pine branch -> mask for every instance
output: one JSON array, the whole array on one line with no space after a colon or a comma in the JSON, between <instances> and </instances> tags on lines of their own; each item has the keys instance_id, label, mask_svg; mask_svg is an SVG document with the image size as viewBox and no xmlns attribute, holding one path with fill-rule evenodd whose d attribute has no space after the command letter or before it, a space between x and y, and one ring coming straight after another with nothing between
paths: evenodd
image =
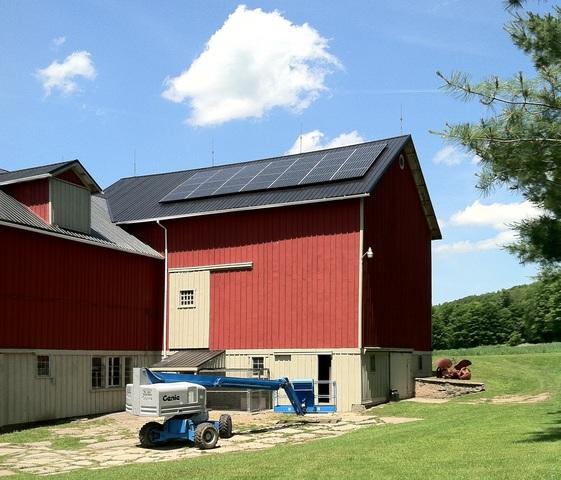
<instances>
[{"instance_id":1,"label":"pine branch","mask_svg":"<svg viewBox=\"0 0 561 480\"><path fill-rule=\"evenodd\" d=\"M481 98L481 102L486 105L490 105L495 102L497 102L513 106L520 106L524 107L529 106L537 107L561 111L561 107L541 102L530 101L525 98L523 101L512 100L497 96L497 92L499 88L498 79L495 87L495 91L491 96L487 93L479 91L469 85L460 83L447 78L439 70L435 73L445 82L447 87L453 90L459 90L467 96L477 96Z\"/></svg>"},{"instance_id":2,"label":"pine branch","mask_svg":"<svg viewBox=\"0 0 561 480\"><path fill-rule=\"evenodd\" d=\"M537 142L561 143L561 139L547 138L517 138L509 139L505 138L485 137L470 137L470 140L477 141L485 141L501 143L509 144L510 143ZM457 140L465 140L459 135L453 135L445 132L441 132L430 130L429 129L429 133L437 135L443 138Z\"/></svg>"}]
</instances>

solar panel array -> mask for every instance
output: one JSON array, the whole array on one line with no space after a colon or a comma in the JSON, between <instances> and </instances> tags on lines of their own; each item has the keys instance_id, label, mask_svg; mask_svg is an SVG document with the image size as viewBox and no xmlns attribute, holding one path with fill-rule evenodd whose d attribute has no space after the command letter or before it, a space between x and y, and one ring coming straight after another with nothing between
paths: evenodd
<instances>
[{"instance_id":1,"label":"solar panel array","mask_svg":"<svg viewBox=\"0 0 561 480\"><path fill-rule=\"evenodd\" d=\"M297 156L283 157L242 165L225 166L197 172L161 199L160 202L169 202L249 191L265 190L356 178L363 176L388 144L382 143L359 145L352 147L327 151L311 152Z\"/></svg>"}]
</instances>

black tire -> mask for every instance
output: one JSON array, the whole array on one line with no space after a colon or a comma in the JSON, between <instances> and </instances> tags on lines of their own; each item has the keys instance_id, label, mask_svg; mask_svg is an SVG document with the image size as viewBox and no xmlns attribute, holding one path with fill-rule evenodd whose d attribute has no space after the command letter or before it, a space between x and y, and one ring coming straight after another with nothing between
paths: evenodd
<instances>
[{"instance_id":1,"label":"black tire","mask_svg":"<svg viewBox=\"0 0 561 480\"><path fill-rule=\"evenodd\" d=\"M155 446L157 439L159 439L163 426L157 422L149 422L142 426L139 432L139 438L141 446L145 448L150 448Z\"/></svg>"},{"instance_id":2,"label":"black tire","mask_svg":"<svg viewBox=\"0 0 561 480\"><path fill-rule=\"evenodd\" d=\"M200 424L196 427L194 439L194 443L196 447L202 450L211 449L215 448L218 441L219 435L217 430L212 423L205 422Z\"/></svg>"},{"instance_id":3,"label":"black tire","mask_svg":"<svg viewBox=\"0 0 561 480\"><path fill-rule=\"evenodd\" d=\"M219 421L219 434L220 438L231 438L232 436L232 421L231 416L227 414L224 414L220 416Z\"/></svg>"}]
</instances>

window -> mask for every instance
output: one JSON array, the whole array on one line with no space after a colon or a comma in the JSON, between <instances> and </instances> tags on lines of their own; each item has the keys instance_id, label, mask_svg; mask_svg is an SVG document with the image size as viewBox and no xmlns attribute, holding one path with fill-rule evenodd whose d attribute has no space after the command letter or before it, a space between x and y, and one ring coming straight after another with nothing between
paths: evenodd
<instances>
[{"instance_id":1,"label":"window","mask_svg":"<svg viewBox=\"0 0 561 480\"><path fill-rule=\"evenodd\" d=\"M423 370L423 357L422 355L418 355L418 370Z\"/></svg>"},{"instance_id":2,"label":"window","mask_svg":"<svg viewBox=\"0 0 561 480\"><path fill-rule=\"evenodd\" d=\"M92 388L105 388L104 379L104 372L103 357L92 357L91 378L91 384Z\"/></svg>"},{"instance_id":3,"label":"window","mask_svg":"<svg viewBox=\"0 0 561 480\"><path fill-rule=\"evenodd\" d=\"M127 384L132 383L133 379L133 370L135 362L135 357L107 356L109 357L92 357L91 366L91 388L98 389L122 387Z\"/></svg>"},{"instance_id":4,"label":"window","mask_svg":"<svg viewBox=\"0 0 561 480\"><path fill-rule=\"evenodd\" d=\"M374 372L376 371L376 356L374 355L370 355L369 358L369 371Z\"/></svg>"},{"instance_id":5,"label":"window","mask_svg":"<svg viewBox=\"0 0 561 480\"><path fill-rule=\"evenodd\" d=\"M195 306L195 292L192 288L188 290L180 290L179 295L179 308L194 308Z\"/></svg>"},{"instance_id":6,"label":"window","mask_svg":"<svg viewBox=\"0 0 561 480\"><path fill-rule=\"evenodd\" d=\"M117 387L121 386L121 357L108 357L108 364L107 387Z\"/></svg>"},{"instance_id":7,"label":"window","mask_svg":"<svg viewBox=\"0 0 561 480\"><path fill-rule=\"evenodd\" d=\"M37 362L37 376L42 377L51 377L50 358L48 355L38 355L36 356Z\"/></svg>"},{"instance_id":8,"label":"window","mask_svg":"<svg viewBox=\"0 0 561 480\"><path fill-rule=\"evenodd\" d=\"M124 385L131 384L133 381L133 359L130 357L126 357L125 360L125 370L124 374L125 376Z\"/></svg>"},{"instance_id":9,"label":"window","mask_svg":"<svg viewBox=\"0 0 561 480\"><path fill-rule=\"evenodd\" d=\"M264 357L252 357L252 363L253 375L260 376L262 376L264 372Z\"/></svg>"}]
</instances>

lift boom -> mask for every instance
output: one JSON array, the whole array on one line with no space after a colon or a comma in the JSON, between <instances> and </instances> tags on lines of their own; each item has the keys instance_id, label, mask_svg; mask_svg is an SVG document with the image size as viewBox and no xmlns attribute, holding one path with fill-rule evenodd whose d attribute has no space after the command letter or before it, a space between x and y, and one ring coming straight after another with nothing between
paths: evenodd
<instances>
[{"instance_id":1,"label":"lift boom","mask_svg":"<svg viewBox=\"0 0 561 480\"><path fill-rule=\"evenodd\" d=\"M276 391L283 388L297 415L303 415L307 412L305 404L298 396L288 378L282 378L275 380L157 372L144 368L135 368L133 372L133 383L126 386L126 411L137 416L165 417L165 421L161 423L152 421L144 425L139 432L140 444L145 447L152 447L167 441L180 440L189 440L202 449L215 448L219 436L228 439L232 434L232 424L231 417L225 413L216 421L209 421L206 405L206 388L237 388Z\"/></svg>"},{"instance_id":2,"label":"lift boom","mask_svg":"<svg viewBox=\"0 0 561 480\"><path fill-rule=\"evenodd\" d=\"M276 380L247 378L216 376L203 375L183 374L156 372L146 369L146 373L152 384L161 383L166 383L187 382L197 384L207 388L237 388L276 391L282 388L285 392L297 415L304 415L306 411L288 378L284 377Z\"/></svg>"}]
</instances>

